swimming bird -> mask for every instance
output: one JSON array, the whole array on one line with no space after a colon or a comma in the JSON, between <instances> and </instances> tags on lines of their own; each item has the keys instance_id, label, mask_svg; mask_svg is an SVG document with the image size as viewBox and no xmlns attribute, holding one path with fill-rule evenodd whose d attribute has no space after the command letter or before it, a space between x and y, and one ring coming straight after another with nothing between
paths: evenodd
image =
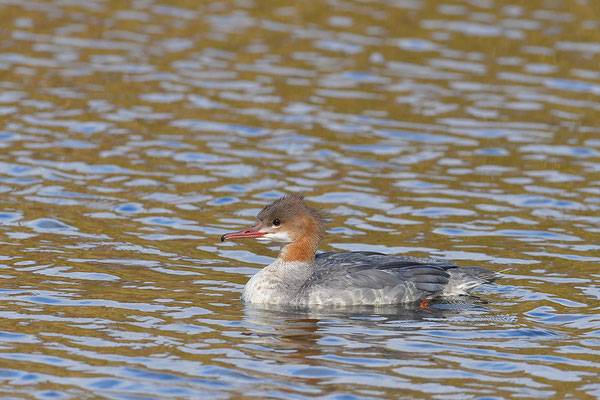
<instances>
[{"instance_id":1,"label":"swimming bird","mask_svg":"<svg viewBox=\"0 0 600 400\"><path fill-rule=\"evenodd\" d=\"M295 306L299 307L336 306L390 305L426 301L435 297L465 294L480 284L491 283L500 275L482 267L462 267L449 260L406 256L394 256L381 253L361 251L316 253L319 245L325 235L327 219L325 212L308 206L301 195L289 194L264 207L257 215L255 224L244 230L222 235L221 240L253 238L262 241L280 242L283 246L277 259L254 275L245 286L242 297L243 302L259 306Z\"/></svg>"}]
</instances>

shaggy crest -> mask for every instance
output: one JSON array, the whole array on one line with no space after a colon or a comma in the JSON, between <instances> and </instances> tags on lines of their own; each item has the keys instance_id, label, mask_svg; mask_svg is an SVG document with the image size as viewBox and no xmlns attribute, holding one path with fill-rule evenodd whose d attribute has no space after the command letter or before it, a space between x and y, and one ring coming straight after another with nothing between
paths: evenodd
<instances>
[{"instance_id":1,"label":"shaggy crest","mask_svg":"<svg viewBox=\"0 0 600 400\"><path fill-rule=\"evenodd\" d=\"M303 215L308 215L316 222L319 241L325 236L325 229L329 219L326 212L308 206L304 201L304 196L297 194L288 194L268 205L261 210L256 219L269 226L275 219L279 219L283 225L294 216Z\"/></svg>"}]
</instances>

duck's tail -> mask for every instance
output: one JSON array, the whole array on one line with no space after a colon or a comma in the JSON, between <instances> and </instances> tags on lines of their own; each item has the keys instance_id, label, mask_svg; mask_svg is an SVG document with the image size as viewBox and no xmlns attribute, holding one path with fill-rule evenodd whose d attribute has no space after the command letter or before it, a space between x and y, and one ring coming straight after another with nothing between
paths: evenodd
<instances>
[{"instance_id":1,"label":"duck's tail","mask_svg":"<svg viewBox=\"0 0 600 400\"><path fill-rule=\"evenodd\" d=\"M460 267L446 270L450 275L449 281L441 294L443 296L462 295L467 294L474 288L482 284L490 283L501 277L501 273L496 272L480 267Z\"/></svg>"}]
</instances>

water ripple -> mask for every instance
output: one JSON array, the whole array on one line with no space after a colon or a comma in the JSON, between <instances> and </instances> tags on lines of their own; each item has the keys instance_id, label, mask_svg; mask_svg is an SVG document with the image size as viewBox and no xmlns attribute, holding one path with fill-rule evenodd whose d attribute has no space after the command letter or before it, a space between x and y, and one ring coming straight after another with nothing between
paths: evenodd
<instances>
[{"instance_id":1,"label":"water ripple","mask_svg":"<svg viewBox=\"0 0 600 400\"><path fill-rule=\"evenodd\" d=\"M598 254L600 145L598 136L600 37L591 2L493 4L489 1L442 3L429 0L385 2L290 2L269 7L251 1L221 2L79 2L50 0L37 2L0 1L4 39L0 57L0 116L0 242L1 394L16 398L367 398L598 398L598 347L600 343ZM276 258L279 246L246 241L219 242L222 233L247 227L265 204L289 192L303 193L311 206L327 210L330 222L319 251L348 250L446 258L468 266L483 266L503 274L493 285L482 285L469 296L436 300L424 308L409 306L331 310L259 310L243 305L239 297L248 278Z\"/></svg>"}]
</instances>

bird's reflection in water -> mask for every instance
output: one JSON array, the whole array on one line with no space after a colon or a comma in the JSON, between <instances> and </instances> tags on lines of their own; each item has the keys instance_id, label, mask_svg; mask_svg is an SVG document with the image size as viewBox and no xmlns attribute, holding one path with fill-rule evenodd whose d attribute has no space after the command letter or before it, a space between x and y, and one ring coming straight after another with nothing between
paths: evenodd
<instances>
[{"instance_id":1,"label":"bird's reflection in water","mask_svg":"<svg viewBox=\"0 0 600 400\"><path fill-rule=\"evenodd\" d=\"M284 307L262 309L246 306L244 310L245 314L245 325L248 330L246 343L254 345L254 355L260 357L264 351L264 357L286 363L292 362L313 364L314 360L327 356L338 354L367 357L371 359L378 357L386 357L403 358L410 357L410 354L391 350L385 347L386 339L399 338L435 329L458 317L467 319L479 320L489 314L484 301L476 296L461 296L442 300L436 300L423 309L417 304L408 304L389 306L369 306L303 309Z\"/></svg>"}]
</instances>

